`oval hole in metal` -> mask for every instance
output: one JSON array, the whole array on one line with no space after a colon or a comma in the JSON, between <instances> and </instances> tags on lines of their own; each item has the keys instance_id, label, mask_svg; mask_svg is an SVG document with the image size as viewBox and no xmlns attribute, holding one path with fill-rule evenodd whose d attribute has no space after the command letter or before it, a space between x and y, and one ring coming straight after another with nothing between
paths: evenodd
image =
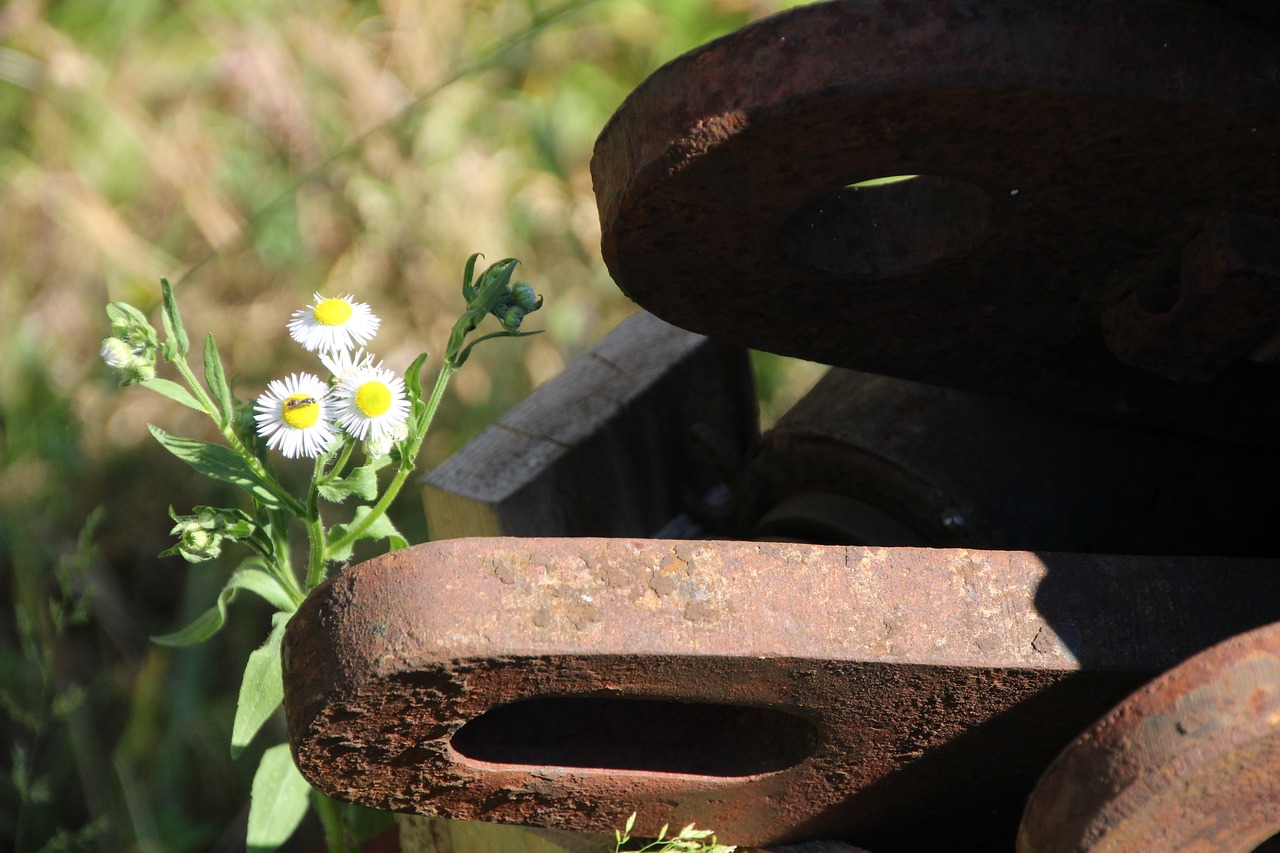
<instances>
[{"instance_id":1,"label":"oval hole in metal","mask_svg":"<svg viewBox=\"0 0 1280 853\"><path fill-rule=\"evenodd\" d=\"M991 225L991 199L983 189L964 181L929 175L883 177L849 185L806 202L786 219L778 233L779 251L788 262L822 273L866 280L884 278L914 272L944 259L965 253L984 238Z\"/></svg>"},{"instance_id":2,"label":"oval hole in metal","mask_svg":"<svg viewBox=\"0 0 1280 853\"><path fill-rule=\"evenodd\" d=\"M450 738L453 749L466 758L487 763L639 771L725 777L743 777L783 770L805 760L818 744L816 727L804 718L774 709L729 705L615 697L539 697L494 708L468 722Z\"/></svg>"}]
</instances>

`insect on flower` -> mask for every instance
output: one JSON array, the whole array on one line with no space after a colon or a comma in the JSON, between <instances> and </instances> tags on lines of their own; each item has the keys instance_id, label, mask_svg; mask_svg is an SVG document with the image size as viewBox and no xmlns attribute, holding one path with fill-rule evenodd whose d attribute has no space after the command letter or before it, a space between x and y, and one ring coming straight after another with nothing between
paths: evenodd
<instances>
[{"instance_id":1,"label":"insect on flower","mask_svg":"<svg viewBox=\"0 0 1280 853\"><path fill-rule=\"evenodd\" d=\"M300 456L315 457L321 455L338 433L331 420L328 403L329 388L321 379L309 373L291 374L286 380L271 380L267 389L255 402L255 418L258 434L267 440L268 449L279 448L287 459Z\"/></svg>"}]
</instances>

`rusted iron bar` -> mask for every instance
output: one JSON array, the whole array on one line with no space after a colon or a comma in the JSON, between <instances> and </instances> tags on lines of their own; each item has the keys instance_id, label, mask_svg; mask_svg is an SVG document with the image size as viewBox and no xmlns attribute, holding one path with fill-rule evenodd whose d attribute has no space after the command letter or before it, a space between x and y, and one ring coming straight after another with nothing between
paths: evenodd
<instances>
[{"instance_id":1,"label":"rusted iron bar","mask_svg":"<svg viewBox=\"0 0 1280 853\"><path fill-rule=\"evenodd\" d=\"M332 796L380 809L608 832L638 810L638 834L696 820L732 843L758 844L841 836L880 853L920 849L989 850L1010 848L1026 794L1059 748L1148 677L1231 635L1280 618L1280 561L1119 557L939 549L828 547L774 543L580 539L471 539L431 543L387 555L346 571L311 596L290 622L284 645L287 717L298 765L317 787Z\"/></svg>"},{"instance_id":2,"label":"rusted iron bar","mask_svg":"<svg viewBox=\"0 0 1280 853\"><path fill-rule=\"evenodd\" d=\"M1156 0L918 0L848 0L805 6L755 23L664 65L632 93L601 133L592 163L603 234L602 253L618 286L645 308L676 325L725 341L865 371L950 387L1037 399L1062 408L1273 447L1280 441L1280 371L1208 352L1196 334L1133 342L1114 329L1110 346L1123 354L1145 346L1140 369L1114 355L1102 331L1104 313L1154 280L1177 276L1188 248L1215 216L1280 217L1280 32L1216 5ZM916 179L861 187L869 179L907 175ZM1214 379L1189 386L1167 377Z\"/></svg>"}]
</instances>

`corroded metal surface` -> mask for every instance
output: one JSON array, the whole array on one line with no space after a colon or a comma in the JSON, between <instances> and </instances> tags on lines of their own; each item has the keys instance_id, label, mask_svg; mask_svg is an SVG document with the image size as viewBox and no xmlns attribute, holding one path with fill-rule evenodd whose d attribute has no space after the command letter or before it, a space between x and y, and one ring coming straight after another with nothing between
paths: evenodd
<instances>
[{"instance_id":1,"label":"corroded metal surface","mask_svg":"<svg viewBox=\"0 0 1280 853\"><path fill-rule=\"evenodd\" d=\"M1280 622L1223 642L1159 677L1114 709L1071 744L1049 769L1032 794L1019 835L1019 853L1166 851L1173 853L1247 853L1280 833Z\"/></svg>"},{"instance_id":2,"label":"corroded metal surface","mask_svg":"<svg viewBox=\"0 0 1280 853\"><path fill-rule=\"evenodd\" d=\"M1180 273L1170 281L1160 277L1137 290L1104 316L1104 328L1113 352L1127 364L1181 381L1207 381L1220 375L1274 335L1280 327L1280 220L1271 217L1237 216L1212 216L1183 253Z\"/></svg>"},{"instance_id":3,"label":"corroded metal surface","mask_svg":"<svg viewBox=\"0 0 1280 853\"><path fill-rule=\"evenodd\" d=\"M726 842L761 844L808 838L845 837L882 853L918 849L990 850L1010 847L1026 794L1058 747L1151 675L1228 636L1280 618L1280 566L1275 561L1133 558L935 549L870 549L766 543L580 539L468 539L425 544L355 566L316 591L292 618L284 642L286 705L291 741L301 770L323 792L375 808L608 832L637 810L640 835L667 823L712 826Z\"/></svg>"},{"instance_id":4,"label":"corroded metal surface","mask_svg":"<svg viewBox=\"0 0 1280 853\"><path fill-rule=\"evenodd\" d=\"M656 72L628 98L598 139L592 167L603 232L602 252L616 282L638 303L669 322L722 340L855 369L952 387L1037 398L1073 410L1275 446L1280 432L1280 372L1246 362L1225 366L1213 381L1188 386L1124 363L1109 350L1101 330L1103 313L1158 275L1177 274L1184 250L1216 215L1280 216L1280 33L1213 4L1149 0L917 0L848 0L802 7L758 22L679 58ZM852 185L896 174L922 177L879 186Z\"/></svg>"}]
</instances>

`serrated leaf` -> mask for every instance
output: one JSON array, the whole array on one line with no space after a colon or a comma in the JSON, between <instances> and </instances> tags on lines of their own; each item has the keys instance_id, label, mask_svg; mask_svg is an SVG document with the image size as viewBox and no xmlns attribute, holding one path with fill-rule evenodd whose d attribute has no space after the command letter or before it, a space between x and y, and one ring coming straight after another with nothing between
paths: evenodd
<instances>
[{"instance_id":1,"label":"serrated leaf","mask_svg":"<svg viewBox=\"0 0 1280 853\"><path fill-rule=\"evenodd\" d=\"M252 784L246 843L248 853L262 853L275 849L287 841L293 834L305 815L309 804L310 785L298 771L289 750L288 744L279 744L266 750L261 759Z\"/></svg>"},{"instance_id":2,"label":"serrated leaf","mask_svg":"<svg viewBox=\"0 0 1280 853\"><path fill-rule=\"evenodd\" d=\"M205 412L204 407L183 387L177 383L161 378L154 378L140 384L152 390L195 410Z\"/></svg>"},{"instance_id":3,"label":"serrated leaf","mask_svg":"<svg viewBox=\"0 0 1280 853\"><path fill-rule=\"evenodd\" d=\"M317 488L317 494L324 500L331 503L341 503L352 494L352 490L346 483L345 479L339 479L331 482L320 484Z\"/></svg>"},{"instance_id":4,"label":"serrated leaf","mask_svg":"<svg viewBox=\"0 0 1280 853\"><path fill-rule=\"evenodd\" d=\"M339 503L353 494L365 501L373 501L377 496L377 471L390 462L389 456L384 455L370 460L364 465L355 469L346 477L321 484L318 488L318 494L328 502Z\"/></svg>"},{"instance_id":5,"label":"serrated leaf","mask_svg":"<svg viewBox=\"0 0 1280 853\"><path fill-rule=\"evenodd\" d=\"M149 429L158 442L173 454L200 472L214 479L234 484L250 492L263 507L270 509L282 508L283 504L270 487L241 457L227 447L206 442L172 435L150 424Z\"/></svg>"},{"instance_id":6,"label":"serrated leaf","mask_svg":"<svg viewBox=\"0 0 1280 853\"><path fill-rule=\"evenodd\" d=\"M226 621L227 608L241 588L255 593L281 610L292 611L296 608L296 603L279 581L265 570L257 567L258 561L252 560L246 562L233 574L219 594L214 605L181 630L168 634L152 637L152 642L169 647L185 647L203 642L218 632Z\"/></svg>"},{"instance_id":7,"label":"serrated leaf","mask_svg":"<svg viewBox=\"0 0 1280 853\"><path fill-rule=\"evenodd\" d=\"M357 537L340 549L331 549L328 553L328 560L338 562L350 558L354 544L359 541L387 539L391 550L407 547L407 542L384 513L360 533ZM330 542L336 542L344 538L349 530L363 521L370 513L370 507L362 506L356 509L352 523L345 525L335 525L330 534Z\"/></svg>"},{"instance_id":8,"label":"serrated leaf","mask_svg":"<svg viewBox=\"0 0 1280 853\"><path fill-rule=\"evenodd\" d=\"M218 407L221 417L219 426L225 426L231 423L233 418L234 401L227 383L223 367L213 336L209 334L206 338L203 355L205 379L213 400Z\"/></svg>"},{"instance_id":9,"label":"serrated leaf","mask_svg":"<svg viewBox=\"0 0 1280 853\"><path fill-rule=\"evenodd\" d=\"M291 614L278 612L272 616L273 627L264 644L250 654L243 676L238 699L231 740L231 756L236 759L251 741L261 727L283 701L283 689L280 647L284 631Z\"/></svg>"},{"instance_id":10,"label":"serrated leaf","mask_svg":"<svg viewBox=\"0 0 1280 853\"><path fill-rule=\"evenodd\" d=\"M189 341L181 320L176 301L171 285L166 278L161 278L161 284L163 303L162 317L166 339L175 346L178 355L184 358L189 350Z\"/></svg>"}]
</instances>

